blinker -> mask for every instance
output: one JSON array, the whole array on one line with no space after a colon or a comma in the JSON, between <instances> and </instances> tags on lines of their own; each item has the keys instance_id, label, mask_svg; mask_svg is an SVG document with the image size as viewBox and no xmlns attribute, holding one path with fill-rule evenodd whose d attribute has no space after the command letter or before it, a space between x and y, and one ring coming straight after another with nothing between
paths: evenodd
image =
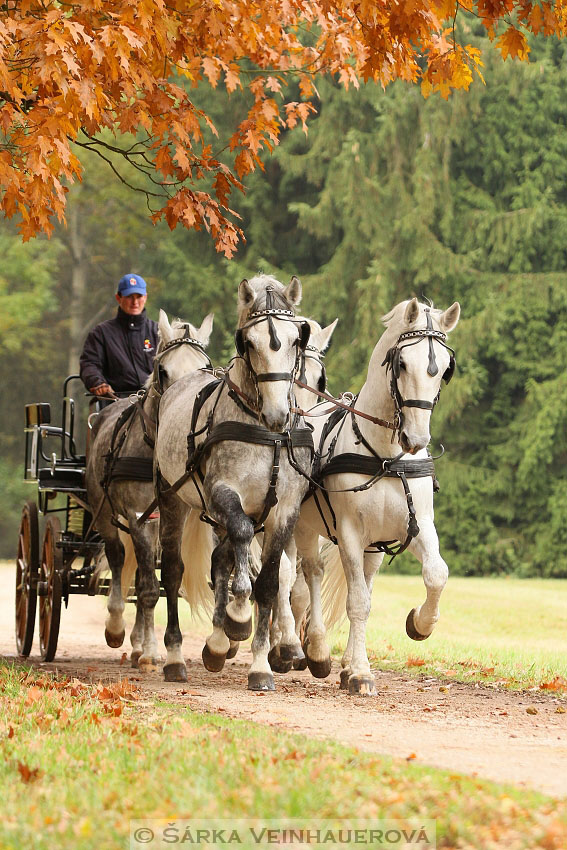
<instances>
[{"instance_id":1,"label":"blinker","mask_svg":"<svg viewBox=\"0 0 567 850\"><path fill-rule=\"evenodd\" d=\"M428 339L429 349L429 362L427 371L430 376L434 376L439 372L436 360L433 342L433 339L430 335ZM431 317L430 310L427 306L425 309L426 321L426 328L429 332L433 330L432 320Z\"/></svg>"}]
</instances>

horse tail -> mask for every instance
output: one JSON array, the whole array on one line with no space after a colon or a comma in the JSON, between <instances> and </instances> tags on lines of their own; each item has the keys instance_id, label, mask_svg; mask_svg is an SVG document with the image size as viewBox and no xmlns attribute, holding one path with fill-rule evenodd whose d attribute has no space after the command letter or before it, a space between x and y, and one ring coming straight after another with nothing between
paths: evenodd
<instances>
[{"instance_id":1,"label":"horse tail","mask_svg":"<svg viewBox=\"0 0 567 850\"><path fill-rule=\"evenodd\" d=\"M338 546L326 541L322 548L320 555L324 565L324 575L322 585L322 595L323 617L327 629L331 629L342 621L346 615L347 585Z\"/></svg>"},{"instance_id":2,"label":"horse tail","mask_svg":"<svg viewBox=\"0 0 567 850\"><path fill-rule=\"evenodd\" d=\"M186 519L183 531L181 547L181 553L184 569L180 593L189 603L193 615L200 617L211 616L213 605L213 594L210 586L211 558L214 546L211 526L200 520L199 511L190 510Z\"/></svg>"},{"instance_id":3,"label":"horse tail","mask_svg":"<svg viewBox=\"0 0 567 850\"><path fill-rule=\"evenodd\" d=\"M130 534L119 530L119 538L124 547L124 558L121 576L121 591L123 600L127 601L131 588L135 582L135 576L138 565L131 536Z\"/></svg>"}]
</instances>

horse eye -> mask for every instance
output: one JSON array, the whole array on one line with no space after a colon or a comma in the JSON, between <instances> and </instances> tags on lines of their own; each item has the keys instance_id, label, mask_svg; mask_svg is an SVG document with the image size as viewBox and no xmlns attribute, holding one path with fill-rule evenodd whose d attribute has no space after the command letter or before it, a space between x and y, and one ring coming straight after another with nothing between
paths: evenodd
<instances>
[{"instance_id":1,"label":"horse eye","mask_svg":"<svg viewBox=\"0 0 567 850\"><path fill-rule=\"evenodd\" d=\"M400 370L406 370L406 366L403 360L400 358L399 364Z\"/></svg>"},{"instance_id":2,"label":"horse eye","mask_svg":"<svg viewBox=\"0 0 567 850\"><path fill-rule=\"evenodd\" d=\"M247 341L247 345L249 350L255 350L255 347L252 341Z\"/></svg>"}]
</instances>

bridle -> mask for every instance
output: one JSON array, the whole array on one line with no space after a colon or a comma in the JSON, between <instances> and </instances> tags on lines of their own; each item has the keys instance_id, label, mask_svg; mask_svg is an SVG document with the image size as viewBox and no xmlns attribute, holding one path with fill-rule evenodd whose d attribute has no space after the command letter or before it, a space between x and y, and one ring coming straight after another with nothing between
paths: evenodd
<instances>
[{"instance_id":1,"label":"bridle","mask_svg":"<svg viewBox=\"0 0 567 850\"><path fill-rule=\"evenodd\" d=\"M386 371L391 370L390 391L395 407L394 419L395 431L392 437L400 433L403 426L403 407L410 407L419 408L432 411L439 400L440 389L433 401L421 399L403 399L398 385L402 364L402 353L405 348L418 344L424 340L428 341L429 351L428 374L432 376L437 375L439 371L435 355L434 340L436 340L450 352L450 358L449 365L441 378L448 384L454 373L456 362L455 352L446 342L447 336L444 332L433 329L430 308L426 306L425 311L427 324L426 328L402 333L398 338L396 345L389 349L381 365L386 367ZM405 342L410 339L415 341Z\"/></svg>"},{"instance_id":2,"label":"bridle","mask_svg":"<svg viewBox=\"0 0 567 850\"><path fill-rule=\"evenodd\" d=\"M184 336L175 338L164 344L163 348L157 352L154 360L151 387L160 398L164 391L165 368L161 365L161 361L165 355L174 349L184 345L189 345L202 353L206 360L205 366L209 367L213 366L203 343L190 335L190 327L189 323L183 323L182 326L185 330Z\"/></svg>"},{"instance_id":3,"label":"bridle","mask_svg":"<svg viewBox=\"0 0 567 850\"><path fill-rule=\"evenodd\" d=\"M262 399L259 384L265 382L286 381L289 385L289 394L291 399L291 392L300 357L307 347L311 329L309 323L296 318L294 311L274 306L274 289L271 285L266 290L266 308L249 313L246 322L235 332L235 343L238 356L244 361L248 369L256 390L256 397L255 401L248 396L229 379L228 383L231 390L246 401L249 407L255 414L259 414L262 408ZM263 321L268 321L271 349L277 351L282 347L274 322L275 318L299 325L299 335L296 341L297 350L293 370L289 372L271 372L257 373L252 365L250 358L250 349L245 332L249 328Z\"/></svg>"},{"instance_id":4,"label":"bridle","mask_svg":"<svg viewBox=\"0 0 567 850\"><path fill-rule=\"evenodd\" d=\"M318 379L317 384L317 389L321 392L325 392L327 385L327 376L325 366L323 360L324 355L317 347L307 344L300 354L300 369L299 374L295 382L300 386L303 384L305 385L307 380L306 371L307 359L315 360L321 368L321 374Z\"/></svg>"}]
</instances>

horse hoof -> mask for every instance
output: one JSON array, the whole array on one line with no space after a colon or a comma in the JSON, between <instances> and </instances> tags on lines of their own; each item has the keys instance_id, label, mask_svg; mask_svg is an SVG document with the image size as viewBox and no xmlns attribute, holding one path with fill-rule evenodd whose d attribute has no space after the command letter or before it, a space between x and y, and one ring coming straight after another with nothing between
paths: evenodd
<instances>
[{"instance_id":1,"label":"horse hoof","mask_svg":"<svg viewBox=\"0 0 567 850\"><path fill-rule=\"evenodd\" d=\"M292 661L284 659L280 651L280 647L273 647L268 654L268 662L273 672L286 673L292 669Z\"/></svg>"},{"instance_id":2,"label":"horse hoof","mask_svg":"<svg viewBox=\"0 0 567 850\"><path fill-rule=\"evenodd\" d=\"M138 662L138 667L142 673L150 673L156 671L160 663L160 658L150 657L141 656Z\"/></svg>"},{"instance_id":3,"label":"horse hoof","mask_svg":"<svg viewBox=\"0 0 567 850\"><path fill-rule=\"evenodd\" d=\"M187 682L187 672L185 664L178 662L175 663L167 664L163 667L164 678L166 682Z\"/></svg>"},{"instance_id":4,"label":"horse hoof","mask_svg":"<svg viewBox=\"0 0 567 850\"><path fill-rule=\"evenodd\" d=\"M248 689L254 691L274 691L275 689L274 679L271 673L258 672L250 672L248 675Z\"/></svg>"},{"instance_id":5,"label":"horse hoof","mask_svg":"<svg viewBox=\"0 0 567 850\"><path fill-rule=\"evenodd\" d=\"M202 658L205 668L210 672L220 672L223 668L227 656L224 654L221 655L213 653L205 642L202 652Z\"/></svg>"},{"instance_id":6,"label":"horse hoof","mask_svg":"<svg viewBox=\"0 0 567 850\"><path fill-rule=\"evenodd\" d=\"M280 644L280 654L282 659L288 661L295 662L295 660L302 660L306 657L304 653L300 646L292 644L290 645Z\"/></svg>"},{"instance_id":7,"label":"horse hoof","mask_svg":"<svg viewBox=\"0 0 567 850\"><path fill-rule=\"evenodd\" d=\"M236 642L234 646L233 644L229 649L226 655L226 659L231 659L235 657L238 651L239 647L238 642Z\"/></svg>"},{"instance_id":8,"label":"horse hoof","mask_svg":"<svg viewBox=\"0 0 567 850\"><path fill-rule=\"evenodd\" d=\"M315 661L307 656L307 664L312 675L316 678L326 678L330 674L331 668L331 658L329 657L320 661Z\"/></svg>"},{"instance_id":9,"label":"horse hoof","mask_svg":"<svg viewBox=\"0 0 567 850\"><path fill-rule=\"evenodd\" d=\"M223 628L226 636L231 640L238 642L244 641L250 637L252 630L252 620L251 616L247 621L242 622L235 620L227 613L225 619Z\"/></svg>"},{"instance_id":10,"label":"horse hoof","mask_svg":"<svg viewBox=\"0 0 567 850\"><path fill-rule=\"evenodd\" d=\"M293 669L299 671L306 670L308 665L305 655L301 658L295 658L293 661Z\"/></svg>"},{"instance_id":11,"label":"horse hoof","mask_svg":"<svg viewBox=\"0 0 567 850\"><path fill-rule=\"evenodd\" d=\"M120 633L115 635L109 632L108 629L105 629L105 639L108 646L112 648L117 648L121 647L124 641L125 637L125 629Z\"/></svg>"},{"instance_id":12,"label":"horse hoof","mask_svg":"<svg viewBox=\"0 0 567 850\"><path fill-rule=\"evenodd\" d=\"M131 665L132 668L138 668L138 661L142 654L142 650L133 650L131 653L130 657Z\"/></svg>"},{"instance_id":13,"label":"horse hoof","mask_svg":"<svg viewBox=\"0 0 567 850\"><path fill-rule=\"evenodd\" d=\"M366 675L357 676L353 675L348 678L348 690L350 695L364 695L370 696L376 694L376 690L374 676Z\"/></svg>"},{"instance_id":14,"label":"horse hoof","mask_svg":"<svg viewBox=\"0 0 567 850\"><path fill-rule=\"evenodd\" d=\"M416 610L414 607L409 613L406 620L406 633L412 640L417 641L422 641L427 639L431 635L423 635L419 633L415 627L414 616Z\"/></svg>"},{"instance_id":15,"label":"horse hoof","mask_svg":"<svg viewBox=\"0 0 567 850\"><path fill-rule=\"evenodd\" d=\"M342 669L340 675L340 690L349 690L349 671L346 669Z\"/></svg>"}]
</instances>

